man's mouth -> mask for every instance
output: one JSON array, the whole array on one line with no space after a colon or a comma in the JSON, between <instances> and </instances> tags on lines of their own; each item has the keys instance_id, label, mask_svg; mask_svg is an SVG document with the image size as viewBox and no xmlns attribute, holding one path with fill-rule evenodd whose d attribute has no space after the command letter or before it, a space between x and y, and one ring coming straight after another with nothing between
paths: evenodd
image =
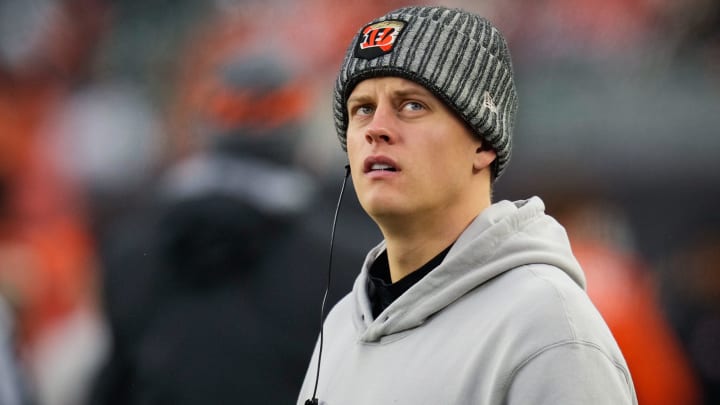
<instances>
[{"instance_id":1,"label":"man's mouth","mask_svg":"<svg viewBox=\"0 0 720 405\"><path fill-rule=\"evenodd\" d=\"M393 166L386 164L378 163L376 163L371 166L370 171L390 171L395 172L396 170Z\"/></svg>"},{"instance_id":2,"label":"man's mouth","mask_svg":"<svg viewBox=\"0 0 720 405\"><path fill-rule=\"evenodd\" d=\"M364 173L379 172L399 172L400 169L394 160L390 158L385 156L378 155L369 157L365 160L363 168Z\"/></svg>"}]
</instances>

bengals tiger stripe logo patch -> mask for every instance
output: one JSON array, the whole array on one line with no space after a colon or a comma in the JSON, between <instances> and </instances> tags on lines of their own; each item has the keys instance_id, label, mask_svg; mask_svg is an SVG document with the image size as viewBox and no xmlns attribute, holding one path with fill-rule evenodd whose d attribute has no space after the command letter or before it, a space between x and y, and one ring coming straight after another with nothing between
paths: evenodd
<instances>
[{"instance_id":1,"label":"bengals tiger stripe logo patch","mask_svg":"<svg viewBox=\"0 0 720 405\"><path fill-rule=\"evenodd\" d=\"M355 57L366 59L372 59L390 53L393 49L406 24L404 21L396 20L390 20L368 25L362 30L355 48Z\"/></svg>"}]
</instances>

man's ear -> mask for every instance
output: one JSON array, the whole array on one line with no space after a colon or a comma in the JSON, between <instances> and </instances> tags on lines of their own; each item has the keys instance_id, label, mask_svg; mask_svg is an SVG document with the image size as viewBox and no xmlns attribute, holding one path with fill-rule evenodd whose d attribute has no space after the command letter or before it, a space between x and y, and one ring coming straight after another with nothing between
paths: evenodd
<instances>
[{"instance_id":1,"label":"man's ear","mask_svg":"<svg viewBox=\"0 0 720 405\"><path fill-rule=\"evenodd\" d=\"M473 166L474 170L478 171L486 169L490 169L490 166L497 157L497 155L494 149L487 147L483 144L479 144L476 149L476 152L473 159Z\"/></svg>"}]
</instances>

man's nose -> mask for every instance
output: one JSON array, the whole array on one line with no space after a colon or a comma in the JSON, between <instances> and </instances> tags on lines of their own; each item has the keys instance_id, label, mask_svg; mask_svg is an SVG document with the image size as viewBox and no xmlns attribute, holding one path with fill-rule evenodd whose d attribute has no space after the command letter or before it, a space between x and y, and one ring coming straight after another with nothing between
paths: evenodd
<instances>
[{"instance_id":1,"label":"man's nose","mask_svg":"<svg viewBox=\"0 0 720 405\"><path fill-rule=\"evenodd\" d=\"M386 104L379 104L373 114L371 123L366 127L365 138L367 142L371 144L376 143L384 143L391 144L395 142L397 137L397 132L396 123L397 117L393 108Z\"/></svg>"}]
</instances>

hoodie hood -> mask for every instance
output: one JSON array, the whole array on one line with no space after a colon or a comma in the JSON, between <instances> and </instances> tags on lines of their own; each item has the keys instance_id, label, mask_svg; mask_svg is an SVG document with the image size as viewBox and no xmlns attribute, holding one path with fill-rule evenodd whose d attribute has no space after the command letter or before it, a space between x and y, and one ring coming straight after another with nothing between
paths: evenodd
<instances>
[{"instance_id":1,"label":"hoodie hood","mask_svg":"<svg viewBox=\"0 0 720 405\"><path fill-rule=\"evenodd\" d=\"M459 237L441 264L408 290L380 314L377 319L373 319L367 291L368 271L374 261L386 248L384 240L368 253L360 275L355 282L352 293L355 304L354 323L362 341L374 342L385 336L402 332L419 326L429 318L466 294L473 289L504 273L525 265L544 264L554 266L566 273L581 288L585 289L585 279L581 268L573 255L565 229L553 218L545 214L545 205L539 197L533 197L529 199L515 202L503 201L494 204L482 212Z\"/></svg>"}]
</instances>

